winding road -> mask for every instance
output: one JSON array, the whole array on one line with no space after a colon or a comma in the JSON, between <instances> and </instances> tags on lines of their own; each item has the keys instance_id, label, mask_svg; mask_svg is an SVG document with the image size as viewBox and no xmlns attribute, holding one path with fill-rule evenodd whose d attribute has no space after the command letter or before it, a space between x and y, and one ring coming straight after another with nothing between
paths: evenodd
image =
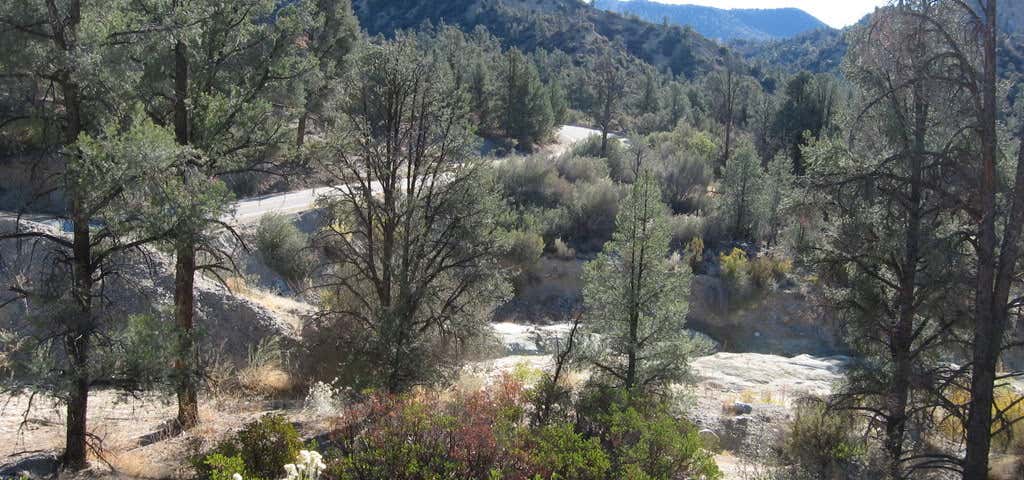
<instances>
[{"instance_id":1,"label":"winding road","mask_svg":"<svg viewBox=\"0 0 1024 480\"><path fill-rule=\"evenodd\" d=\"M315 207L317 200L336 191L338 187L318 187L307 189L243 199L234 204L234 215L224 220L240 224L252 223L268 213L295 214L311 210ZM545 147L543 151L552 157L562 154L567 151L576 143L596 135L600 135L600 131L583 127L564 125L559 128L556 134L556 142Z\"/></svg>"}]
</instances>

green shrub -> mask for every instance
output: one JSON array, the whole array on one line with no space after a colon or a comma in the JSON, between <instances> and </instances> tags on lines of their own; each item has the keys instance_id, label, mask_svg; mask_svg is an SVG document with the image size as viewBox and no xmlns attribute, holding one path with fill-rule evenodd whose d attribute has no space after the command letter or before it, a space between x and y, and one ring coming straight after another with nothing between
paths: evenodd
<instances>
[{"instance_id":1,"label":"green shrub","mask_svg":"<svg viewBox=\"0 0 1024 480\"><path fill-rule=\"evenodd\" d=\"M571 239L578 249L584 251L598 251L612 236L620 195L619 188L609 180L605 179L592 183L577 184L569 211L569 223L566 228L564 237Z\"/></svg>"},{"instance_id":2,"label":"green shrub","mask_svg":"<svg viewBox=\"0 0 1024 480\"><path fill-rule=\"evenodd\" d=\"M607 164L610 178L616 182L623 183L631 183L634 181L633 174L626 158L625 150L620 141L609 138L606 155L603 156ZM584 157L601 158L601 138L597 134L582 141L576 143L572 150L572 155L579 157Z\"/></svg>"},{"instance_id":3,"label":"green shrub","mask_svg":"<svg viewBox=\"0 0 1024 480\"><path fill-rule=\"evenodd\" d=\"M570 154L561 156L557 161L556 167L561 177L573 183L582 182L594 182L609 177L609 171L607 163L602 158L588 157L581 157Z\"/></svg>"},{"instance_id":4,"label":"green shrub","mask_svg":"<svg viewBox=\"0 0 1024 480\"><path fill-rule=\"evenodd\" d=\"M200 462L196 466L201 478L208 478L212 480L221 480L214 476L219 471L225 471L226 466L237 467L233 458L240 459L245 469L243 475L246 479L272 480L282 476L285 464L292 463L303 446L296 429L282 415L268 414L255 422L248 424L233 437L222 442Z\"/></svg>"},{"instance_id":5,"label":"green shrub","mask_svg":"<svg viewBox=\"0 0 1024 480\"><path fill-rule=\"evenodd\" d=\"M721 478L721 474L714 460L714 456L703 444L696 428L686 420L677 418L672 414L663 399L631 396L622 390L593 383L581 396L576 406L577 426L586 434L600 439L612 462L612 474L609 478L644 479L703 478L709 480Z\"/></svg>"},{"instance_id":6,"label":"green shrub","mask_svg":"<svg viewBox=\"0 0 1024 480\"><path fill-rule=\"evenodd\" d=\"M544 240L541 235L531 232L515 230L508 233L505 238L504 253L503 257L506 263L518 273L517 285L527 282L532 272L535 268L544 251Z\"/></svg>"},{"instance_id":7,"label":"green shrub","mask_svg":"<svg viewBox=\"0 0 1024 480\"><path fill-rule=\"evenodd\" d=\"M615 459L617 474L615 478L641 479L700 478L710 480L721 478L721 474L714 460L713 454L705 448L695 427L686 421L673 418L662 406L646 412L633 407L614 406L609 419L608 443L613 446L611 456Z\"/></svg>"},{"instance_id":8,"label":"green shrub","mask_svg":"<svg viewBox=\"0 0 1024 480\"><path fill-rule=\"evenodd\" d=\"M850 412L829 410L824 402L814 399L808 399L799 402L792 422L783 440L782 451L783 460L793 472L795 478L818 478L837 479L882 478L866 472L871 468L869 460L869 447L865 440L856 433L860 430L856 424L856 419Z\"/></svg>"},{"instance_id":9,"label":"green shrub","mask_svg":"<svg viewBox=\"0 0 1024 480\"><path fill-rule=\"evenodd\" d=\"M554 251L555 257L564 260L572 260L576 258L576 250L570 247L560 238L556 238L553 244Z\"/></svg>"},{"instance_id":10,"label":"green shrub","mask_svg":"<svg viewBox=\"0 0 1024 480\"><path fill-rule=\"evenodd\" d=\"M519 472L523 478L534 478L576 480L603 480L611 466L610 460L596 438L587 439L574 431L571 424L562 423L540 427L534 430L523 431L522 439L517 454L520 460Z\"/></svg>"},{"instance_id":11,"label":"green shrub","mask_svg":"<svg viewBox=\"0 0 1024 480\"><path fill-rule=\"evenodd\" d=\"M515 207L527 208L532 207L540 207L551 208L568 202L572 195L573 187L571 183L559 176L555 166L544 156L535 156L521 159L511 159L504 162L498 167L497 177L501 183L505 198Z\"/></svg>"},{"instance_id":12,"label":"green shrub","mask_svg":"<svg viewBox=\"0 0 1024 480\"><path fill-rule=\"evenodd\" d=\"M774 262L771 258L764 256L760 256L748 262L749 277L753 285L762 290L770 288L774 282L774 273L773 268Z\"/></svg>"},{"instance_id":13,"label":"green shrub","mask_svg":"<svg viewBox=\"0 0 1024 480\"><path fill-rule=\"evenodd\" d=\"M299 290L310 274L314 263L308 247L308 237L302 232L285 216L278 214L269 214L262 217L256 232L255 244L259 257L266 266L279 275L294 290Z\"/></svg>"},{"instance_id":14,"label":"green shrub","mask_svg":"<svg viewBox=\"0 0 1024 480\"><path fill-rule=\"evenodd\" d=\"M727 254L723 253L719 255L719 261L721 272L721 277L724 283L735 291L741 288L745 285L749 271L747 254L741 248L734 248Z\"/></svg>"},{"instance_id":15,"label":"green shrub","mask_svg":"<svg viewBox=\"0 0 1024 480\"><path fill-rule=\"evenodd\" d=\"M694 215L675 215L669 218L669 226L671 234L671 246L678 249L686 246L694 239L699 238L703 238L705 227L705 218Z\"/></svg>"},{"instance_id":16,"label":"green shrub","mask_svg":"<svg viewBox=\"0 0 1024 480\"><path fill-rule=\"evenodd\" d=\"M703 261L704 247L704 243L702 238L698 236L689 241L686 248L686 258L690 266L693 273L698 273Z\"/></svg>"},{"instance_id":17,"label":"green shrub","mask_svg":"<svg viewBox=\"0 0 1024 480\"><path fill-rule=\"evenodd\" d=\"M246 469L244 461L238 455L229 457L219 453L209 455L204 459L204 464L209 470L209 480L233 480L234 474L239 474L246 478L251 478Z\"/></svg>"}]
</instances>

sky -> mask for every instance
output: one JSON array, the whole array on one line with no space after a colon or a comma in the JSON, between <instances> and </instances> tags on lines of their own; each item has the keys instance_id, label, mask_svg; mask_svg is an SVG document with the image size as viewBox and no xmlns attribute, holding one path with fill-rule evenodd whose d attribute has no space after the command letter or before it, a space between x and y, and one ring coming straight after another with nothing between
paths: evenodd
<instances>
[{"instance_id":1,"label":"sky","mask_svg":"<svg viewBox=\"0 0 1024 480\"><path fill-rule=\"evenodd\" d=\"M724 9L741 8L773 8L792 7L799 8L813 15L827 24L835 28L841 28L855 23L865 15L874 11L875 7L888 3L884 0L654 0L663 3L690 4L711 6Z\"/></svg>"}]
</instances>

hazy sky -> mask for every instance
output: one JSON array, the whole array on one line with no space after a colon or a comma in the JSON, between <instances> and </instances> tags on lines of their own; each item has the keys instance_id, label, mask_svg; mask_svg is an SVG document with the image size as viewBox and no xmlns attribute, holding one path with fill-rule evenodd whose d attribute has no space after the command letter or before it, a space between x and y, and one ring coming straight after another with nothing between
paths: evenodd
<instances>
[{"instance_id":1,"label":"hazy sky","mask_svg":"<svg viewBox=\"0 0 1024 480\"><path fill-rule=\"evenodd\" d=\"M728 9L733 8L768 8L791 7L799 8L813 15L833 27L840 28L854 23L873 11L875 7L888 3L884 0L654 0L663 3L696 4Z\"/></svg>"}]
</instances>

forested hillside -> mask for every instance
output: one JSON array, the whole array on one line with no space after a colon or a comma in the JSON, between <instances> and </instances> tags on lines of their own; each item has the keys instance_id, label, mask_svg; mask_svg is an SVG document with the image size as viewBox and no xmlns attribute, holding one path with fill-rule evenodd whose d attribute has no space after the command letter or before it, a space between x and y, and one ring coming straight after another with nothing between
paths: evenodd
<instances>
[{"instance_id":1,"label":"forested hillside","mask_svg":"<svg viewBox=\"0 0 1024 480\"><path fill-rule=\"evenodd\" d=\"M614 12L631 14L652 23L669 23L682 26L689 26L706 37L725 41L736 40L751 40L760 41L787 38L816 29L829 28L824 23L804 11L794 8L762 9L735 9L727 10L703 6L670 4L644 0L595 0L594 7Z\"/></svg>"},{"instance_id":2,"label":"forested hillside","mask_svg":"<svg viewBox=\"0 0 1024 480\"><path fill-rule=\"evenodd\" d=\"M714 69L730 58L731 54L691 29L650 23L597 9L582 0L450 0L436 1L408 0L360 0L353 3L362 26L371 34L391 35L398 30L422 27L425 23L454 25L468 31L478 26L484 27L508 46L531 52L539 48L562 51L573 56L593 53L606 45L621 45L630 53L657 68L690 78Z\"/></svg>"}]
</instances>

